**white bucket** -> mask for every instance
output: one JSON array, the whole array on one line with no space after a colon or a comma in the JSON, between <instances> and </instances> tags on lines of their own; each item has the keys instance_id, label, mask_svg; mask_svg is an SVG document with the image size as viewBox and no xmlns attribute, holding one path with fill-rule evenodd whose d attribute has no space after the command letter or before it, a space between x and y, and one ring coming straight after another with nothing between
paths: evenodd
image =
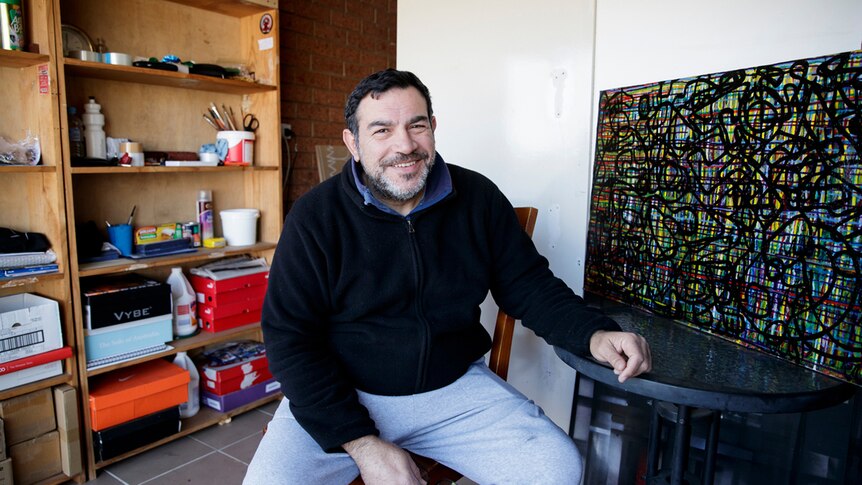
<instances>
[{"instance_id":1,"label":"white bucket","mask_svg":"<svg viewBox=\"0 0 862 485\"><path fill-rule=\"evenodd\" d=\"M255 134L249 131L219 131L217 134L217 139L224 139L227 141L228 151L224 161L225 165L251 165L253 162L253 158Z\"/></svg>"},{"instance_id":2,"label":"white bucket","mask_svg":"<svg viewBox=\"0 0 862 485\"><path fill-rule=\"evenodd\" d=\"M231 209L219 211L222 223L223 235L226 241L229 246L243 246L255 244L257 239L257 220L260 214L258 209Z\"/></svg>"}]
</instances>

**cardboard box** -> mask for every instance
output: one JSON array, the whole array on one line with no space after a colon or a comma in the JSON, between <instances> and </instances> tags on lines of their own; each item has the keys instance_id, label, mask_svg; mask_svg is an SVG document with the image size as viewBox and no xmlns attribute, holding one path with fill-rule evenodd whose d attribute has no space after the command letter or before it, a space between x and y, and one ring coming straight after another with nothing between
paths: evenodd
<instances>
[{"instance_id":1,"label":"cardboard box","mask_svg":"<svg viewBox=\"0 0 862 485\"><path fill-rule=\"evenodd\" d=\"M197 295L197 301L199 305L219 306L225 304L234 304L241 301L250 300L259 300L264 298L268 282L269 272L265 271L233 278L214 280L191 274L190 281Z\"/></svg>"},{"instance_id":2,"label":"cardboard box","mask_svg":"<svg viewBox=\"0 0 862 485\"><path fill-rule=\"evenodd\" d=\"M191 378L188 371L161 359L157 359L97 376L90 380L90 390L89 403L91 418L91 429L97 431L129 421L185 402L188 398L188 384Z\"/></svg>"},{"instance_id":3,"label":"cardboard box","mask_svg":"<svg viewBox=\"0 0 862 485\"><path fill-rule=\"evenodd\" d=\"M174 434L179 432L181 428L181 423L178 406L174 406L164 410L135 419L125 423L110 427L100 431L93 431L93 451L96 461L104 461Z\"/></svg>"},{"instance_id":4,"label":"cardboard box","mask_svg":"<svg viewBox=\"0 0 862 485\"><path fill-rule=\"evenodd\" d=\"M85 354L88 363L96 360L132 352L154 346L167 343L173 339L172 326L172 313L167 314L93 330L84 330L85 338Z\"/></svg>"},{"instance_id":5,"label":"cardboard box","mask_svg":"<svg viewBox=\"0 0 862 485\"><path fill-rule=\"evenodd\" d=\"M57 349L63 346L63 342L58 303L50 299L27 293L0 297L0 362L6 362Z\"/></svg>"},{"instance_id":6,"label":"cardboard box","mask_svg":"<svg viewBox=\"0 0 862 485\"><path fill-rule=\"evenodd\" d=\"M8 399L0 402L0 416L3 420L7 447L42 435L56 429L53 398L50 389L43 389Z\"/></svg>"},{"instance_id":7,"label":"cardboard box","mask_svg":"<svg viewBox=\"0 0 862 485\"><path fill-rule=\"evenodd\" d=\"M0 390L5 390L63 374L63 360L53 362L19 370L8 374L0 375Z\"/></svg>"},{"instance_id":8,"label":"cardboard box","mask_svg":"<svg viewBox=\"0 0 862 485\"><path fill-rule=\"evenodd\" d=\"M9 447L9 454L12 461L13 476L15 485L29 485L62 473L60 461L59 434L56 430Z\"/></svg>"},{"instance_id":9,"label":"cardboard box","mask_svg":"<svg viewBox=\"0 0 862 485\"><path fill-rule=\"evenodd\" d=\"M225 394L247 388L273 378L268 366L268 361L264 355L244 363L222 370L205 366L201 368L200 376L203 390L219 395Z\"/></svg>"},{"instance_id":10,"label":"cardboard box","mask_svg":"<svg viewBox=\"0 0 862 485\"><path fill-rule=\"evenodd\" d=\"M201 393L201 403L211 408L221 412L227 412L270 395L277 393L281 387L280 383L274 379L270 379L261 383L252 386L248 388L223 395L219 395L202 390Z\"/></svg>"},{"instance_id":11,"label":"cardboard box","mask_svg":"<svg viewBox=\"0 0 862 485\"><path fill-rule=\"evenodd\" d=\"M11 458L4 458L0 463L0 485L13 485L14 481L13 476L12 462Z\"/></svg>"},{"instance_id":12,"label":"cardboard box","mask_svg":"<svg viewBox=\"0 0 862 485\"><path fill-rule=\"evenodd\" d=\"M95 330L114 325L156 317L173 312L170 286L165 283L152 280L136 274L114 277L89 278L82 281L82 299L86 329Z\"/></svg>"},{"instance_id":13,"label":"cardboard box","mask_svg":"<svg viewBox=\"0 0 862 485\"><path fill-rule=\"evenodd\" d=\"M76 389L71 386L64 384L53 388L55 411L57 422L57 429L59 433L59 441L61 465L62 470L65 475L72 477L81 472L83 464L81 452L80 432L78 415L77 396Z\"/></svg>"}]
</instances>

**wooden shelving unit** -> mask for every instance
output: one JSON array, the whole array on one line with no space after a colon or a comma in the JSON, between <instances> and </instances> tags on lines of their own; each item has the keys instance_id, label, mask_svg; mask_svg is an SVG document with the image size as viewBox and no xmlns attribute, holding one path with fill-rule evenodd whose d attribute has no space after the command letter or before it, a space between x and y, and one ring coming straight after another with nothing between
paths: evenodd
<instances>
[{"instance_id":1,"label":"wooden shelving unit","mask_svg":"<svg viewBox=\"0 0 862 485\"><path fill-rule=\"evenodd\" d=\"M83 61L69 58L57 58L57 74L61 84L59 105L64 153L68 154L66 107L81 105L94 95L106 119L105 131L109 137L130 139L142 143L145 151L197 151L202 144L215 142L215 131L200 118L210 103L230 106L241 120L242 113L253 113L260 122L255 141L253 166L246 167L73 167L67 154L63 159L61 173L65 183L66 217L69 221L69 273L77 343L77 359L82 403L88 403L90 377L150 360L169 357L180 351L194 353L209 345L240 339L262 339L259 323L217 333L200 332L197 336L171 341L172 350L92 370L86 368L80 283L88 278L134 272L163 282L173 266L188 269L216 259L247 253L270 260L282 228L282 180L279 102L278 6L275 0L53 0L56 13L55 34L59 39L63 24L75 25L93 39L102 38L110 50L144 58L174 55L185 61L223 65L242 65L254 73L255 82ZM234 208L259 208L258 243L252 246L203 249L190 253L135 260L126 258L96 263L80 263L77 258L76 224L93 221L102 229L105 221L125 221L136 205L135 225L148 225L195 220L195 199L200 188L213 191L216 235L222 234L217 211ZM219 422L275 399L271 397L223 414L203 407L197 416L184 420L181 433L100 463L94 460L89 411L83 405L82 428L87 478L94 479L101 468Z\"/></svg>"},{"instance_id":2,"label":"wooden shelving unit","mask_svg":"<svg viewBox=\"0 0 862 485\"><path fill-rule=\"evenodd\" d=\"M64 345L75 346L76 336L70 280L62 153L60 136L61 126L59 91L56 63L58 52L55 47L55 12L52 0L21 0L28 43L38 48L39 52L0 50L0 83L3 87L3 94L0 98L0 113L15 115L0 116L0 136L11 142L17 142L30 135L38 138L41 154L39 166L0 166L0 226L20 231L42 233L47 237L56 255L60 271L49 274L27 275L10 278L0 278L0 297L30 292L58 302ZM74 356L64 361L64 374L0 391L0 401L63 384L77 388L79 380L77 361ZM79 473L73 476L55 475L40 482L47 485L74 481L80 483L85 480L85 473Z\"/></svg>"}]
</instances>

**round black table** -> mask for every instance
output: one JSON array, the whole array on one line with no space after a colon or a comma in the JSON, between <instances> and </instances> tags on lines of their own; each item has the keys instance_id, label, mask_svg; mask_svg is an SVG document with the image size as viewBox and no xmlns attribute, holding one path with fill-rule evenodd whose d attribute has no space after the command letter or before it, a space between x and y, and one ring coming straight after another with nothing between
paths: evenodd
<instances>
[{"instance_id":1,"label":"round black table","mask_svg":"<svg viewBox=\"0 0 862 485\"><path fill-rule=\"evenodd\" d=\"M618 322L623 329L643 335L649 343L653 360L653 371L620 384L611 368L592 359L577 356L561 348L555 348L557 355L577 372L609 386L652 399L653 415L649 439L647 476L655 482L660 473L656 470L661 427L660 413L675 422L675 439L669 479L672 485L683 484L688 452L692 408L711 410L713 417L707 444L704 483L712 483L720 413L726 411L745 413L792 413L816 410L844 402L857 391L857 387L760 351L754 350L672 320L656 316L619 303L589 295L586 300ZM668 403L674 411L668 414Z\"/></svg>"}]
</instances>

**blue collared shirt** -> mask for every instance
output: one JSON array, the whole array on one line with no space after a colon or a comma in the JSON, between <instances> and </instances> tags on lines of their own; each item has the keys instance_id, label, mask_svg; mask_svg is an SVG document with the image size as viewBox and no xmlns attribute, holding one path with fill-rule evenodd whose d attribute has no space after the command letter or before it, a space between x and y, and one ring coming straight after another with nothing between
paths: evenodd
<instances>
[{"instance_id":1,"label":"blue collared shirt","mask_svg":"<svg viewBox=\"0 0 862 485\"><path fill-rule=\"evenodd\" d=\"M427 208L438 202L450 194L453 190L451 177L448 169L443 159L439 154L435 154L435 162L428 176L425 189L422 200L407 216L411 215ZM363 197L365 205L373 205L382 211L391 214L401 216L401 215L376 198L368 187L363 182L358 162L351 158L350 163L356 185Z\"/></svg>"}]
</instances>

